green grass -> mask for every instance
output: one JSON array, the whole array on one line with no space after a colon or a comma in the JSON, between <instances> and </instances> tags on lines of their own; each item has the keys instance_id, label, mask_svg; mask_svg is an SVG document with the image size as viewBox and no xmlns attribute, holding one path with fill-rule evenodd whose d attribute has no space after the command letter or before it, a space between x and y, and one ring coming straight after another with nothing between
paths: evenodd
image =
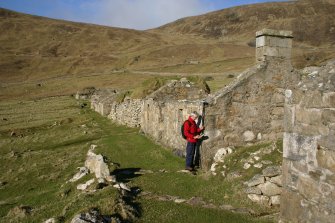
<instances>
[{"instance_id":1,"label":"green grass","mask_svg":"<svg viewBox=\"0 0 335 223\"><path fill-rule=\"evenodd\" d=\"M249 215L237 214L231 212L219 210L202 208L200 207L190 206L186 204L178 204L170 202L147 200L142 199L141 203L143 207L143 217L137 222L150 222L173 223L186 222L209 223L207 222L216 223L237 223L256 222L258 223L267 222L259 219L251 219Z\"/></svg>"},{"instance_id":2,"label":"green grass","mask_svg":"<svg viewBox=\"0 0 335 223\"><path fill-rule=\"evenodd\" d=\"M66 183L76 172L78 166L83 166L88 148L92 144L98 144L97 152L104 154L111 163L119 163L121 169L134 168L155 171L151 174L118 177L128 183L129 187L136 187L156 195L171 195L186 199L197 196L201 197L208 203L212 203L218 206L222 204L231 204L235 207L242 207L253 208L257 213L272 212L248 201L245 194L240 192L243 186L241 181L228 181L219 177L214 177L200 171L197 176L176 172L184 167L184 159L175 156L167 149L157 145L143 135L139 134L139 129L122 127L111 123L111 121L86 108L80 110L79 102L70 97L53 97L37 100L0 102L0 165L2 169L0 176L0 181L7 184L0 187L0 222L9 222L8 212L17 206L26 205L33 208L31 215L22 219L11 219L15 222L41 222L51 217L57 217L68 221L77 213L92 207L99 207L104 214L114 214L113 206L117 192L115 188L108 187L93 194L83 194L76 189L76 185L94 177L90 175L75 183ZM259 222L257 218L219 210L205 209L199 206L179 205L172 202L163 202L156 200L149 200L139 197L136 201L140 207L140 217L138 222L218 222L225 218L229 222ZM15 132L18 136L10 137L11 132ZM162 169L166 169L166 174L158 171ZM249 148L243 148L246 152Z\"/></svg>"}]
</instances>

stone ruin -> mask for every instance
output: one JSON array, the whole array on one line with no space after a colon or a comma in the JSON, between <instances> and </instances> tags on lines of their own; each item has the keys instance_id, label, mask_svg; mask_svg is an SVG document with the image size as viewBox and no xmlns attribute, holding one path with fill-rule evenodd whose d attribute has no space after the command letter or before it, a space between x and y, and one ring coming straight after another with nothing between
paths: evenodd
<instances>
[{"instance_id":1,"label":"stone ruin","mask_svg":"<svg viewBox=\"0 0 335 223\"><path fill-rule=\"evenodd\" d=\"M285 93L286 97L284 127L285 125L283 160L283 195L281 201L281 217L284 222L334 222L335 216L335 59L323 67L306 69L302 73L302 79L297 86L287 89Z\"/></svg>"},{"instance_id":2,"label":"stone ruin","mask_svg":"<svg viewBox=\"0 0 335 223\"><path fill-rule=\"evenodd\" d=\"M140 127L143 132L160 143L175 150L184 151L185 143L180 134L180 126L190 112L194 110L205 115L205 124L208 140L204 141L201 153L202 167L208 169L213 162L214 156L221 148L229 146L237 146L265 141L273 141L284 138L284 155L281 187L282 185L281 214L281 222L332 222L335 217L335 137L335 74L334 61L321 68L307 68L302 71L293 69L291 64L292 32L264 29L256 33L256 65L241 73L231 84L212 95L208 95L186 80L172 82L142 100L127 99L121 103L115 102L116 92L109 92L109 96L100 92L92 96L92 107L101 114L107 116L119 124L123 124L133 127ZM272 200L278 197L267 196ZM265 184L269 184L265 176Z\"/></svg>"},{"instance_id":3,"label":"stone ruin","mask_svg":"<svg viewBox=\"0 0 335 223\"><path fill-rule=\"evenodd\" d=\"M298 82L299 78L299 74L292 68L291 61L292 32L288 31L279 31L265 29L256 33L256 65L240 74L232 83L215 94L205 98L208 104L206 108L206 119L205 121L206 133L210 138L203 143L202 158L202 162L205 166L209 166L217 149L228 146L236 146L263 141L273 141L282 138L283 130L284 102L285 100L284 93L286 89Z\"/></svg>"}]
</instances>

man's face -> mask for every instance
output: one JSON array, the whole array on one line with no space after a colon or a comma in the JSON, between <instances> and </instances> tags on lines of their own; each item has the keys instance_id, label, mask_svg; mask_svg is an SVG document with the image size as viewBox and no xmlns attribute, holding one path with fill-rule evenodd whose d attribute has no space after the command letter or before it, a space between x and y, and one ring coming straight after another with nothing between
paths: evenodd
<instances>
[{"instance_id":1,"label":"man's face","mask_svg":"<svg viewBox=\"0 0 335 223\"><path fill-rule=\"evenodd\" d=\"M191 116L193 120L196 120L197 118L197 116L195 115L193 115Z\"/></svg>"}]
</instances>

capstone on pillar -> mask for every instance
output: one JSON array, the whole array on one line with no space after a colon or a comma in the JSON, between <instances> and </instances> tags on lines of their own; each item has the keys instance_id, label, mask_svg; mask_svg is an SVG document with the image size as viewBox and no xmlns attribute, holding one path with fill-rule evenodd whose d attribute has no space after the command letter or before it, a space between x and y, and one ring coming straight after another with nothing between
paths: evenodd
<instances>
[{"instance_id":1,"label":"capstone on pillar","mask_svg":"<svg viewBox=\"0 0 335 223\"><path fill-rule=\"evenodd\" d=\"M272 60L279 60L277 59L283 60L290 61L291 57L292 41L293 38L292 31L278 30L267 29L263 29L263 30L256 32L256 62L268 62Z\"/></svg>"}]
</instances>

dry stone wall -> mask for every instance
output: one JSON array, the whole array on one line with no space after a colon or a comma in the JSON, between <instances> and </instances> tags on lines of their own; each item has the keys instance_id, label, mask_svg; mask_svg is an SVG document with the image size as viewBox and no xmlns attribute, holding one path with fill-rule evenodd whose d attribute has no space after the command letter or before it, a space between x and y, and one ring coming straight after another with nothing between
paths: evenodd
<instances>
[{"instance_id":1,"label":"dry stone wall","mask_svg":"<svg viewBox=\"0 0 335 223\"><path fill-rule=\"evenodd\" d=\"M285 117L284 152L283 169L283 192L281 210L281 214L282 222L334 222L335 216L335 61L331 61L326 66L319 68L313 68L305 69L302 74L304 78L297 87L286 90Z\"/></svg>"},{"instance_id":2,"label":"dry stone wall","mask_svg":"<svg viewBox=\"0 0 335 223\"><path fill-rule=\"evenodd\" d=\"M115 102L112 104L110 113L108 116L108 118L119 124L124 125L131 127L140 127L141 125L141 119L143 107L143 100L139 99L135 99L127 98L123 101L125 102L119 103Z\"/></svg>"}]
</instances>

